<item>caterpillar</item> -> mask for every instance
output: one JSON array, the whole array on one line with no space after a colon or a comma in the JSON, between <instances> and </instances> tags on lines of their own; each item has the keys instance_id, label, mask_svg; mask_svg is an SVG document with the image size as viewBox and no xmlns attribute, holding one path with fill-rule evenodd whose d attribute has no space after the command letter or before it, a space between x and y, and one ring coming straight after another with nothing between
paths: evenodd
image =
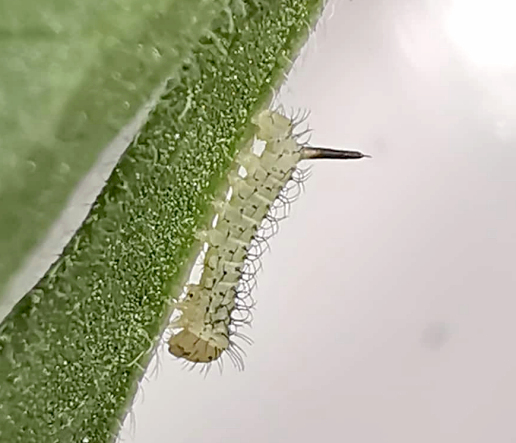
<instances>
[{"instance_id":1,"label":"caterpillar","mask_svg":"<svg viewBox=\"0 0 516 443\"><path fill-rule=\"evenodd\" d=\"M217 216L212 228L201 233L199 237L207 246L203 262L203 269L199 283L187 285L186 295L177 302L175 307L180 313L168 326L173 332L168 342L170 353L191 363L211 363L218 359L225 351L237 367L243 368L242 349L234 340L235 335L250 343L248 338L237 331L239 327L249 322L254 302L251 295L257 270L256 261L264 251L263 245L277 230L278 221L287 215L281 213L281 208L288 207L291 201L288 196L292 184L301 185L306 177L306 172L298 168L298 162L308 159L359 159L370 156L357 151L345 151L310 146L300 142L302 134L295 134L294 129L300 122L270 110L263 110L251 122L256 126L255 137L266 144L260 156L250 150L242 152L237 158L235 167L229 177L230 190L225 201L215 203Z\"/></svg>"}]
</instances>

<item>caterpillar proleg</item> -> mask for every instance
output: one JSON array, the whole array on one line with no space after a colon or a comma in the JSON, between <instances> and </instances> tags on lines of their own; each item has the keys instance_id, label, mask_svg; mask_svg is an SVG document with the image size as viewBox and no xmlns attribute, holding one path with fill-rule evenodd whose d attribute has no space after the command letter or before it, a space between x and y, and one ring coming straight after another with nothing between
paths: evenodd
<instances>
[{"instance_id":1,"label":"caterpillar proleg","mask_svg":"<svg viewBox=\"0 0 516 443\"><path fill-rule=\"evenodd\" d=\"M299 162L308 159L359 159L369 156L356 151L345 151L308 146L300 142L300 134L294 134L294 129L298 122L274 111L266 110L259 113L252 121L256 126L256 138L266 143L261 156L251 152L240 153L236 164L245 170L244 176L235 171L229 177L231 191L225 201L217 203L217 219L214 226L201 235L207 246L200 283L187 285L186 296L176 303L176 307L180 314L169 326L175 331L169 340L169 353L194 363L207 363L215 361L226 351L229 357L240 369L243 365L240 346L234 342L233 336L239 337L238 327L249 321L253 302L250 294L253 289L257 260L263 251L264 242L276 232L278 220L283 218L278 210L291 202L287 195L291 184L297 185L303 182L305 175L298 167Z\"/></svg>"}]
</instances>

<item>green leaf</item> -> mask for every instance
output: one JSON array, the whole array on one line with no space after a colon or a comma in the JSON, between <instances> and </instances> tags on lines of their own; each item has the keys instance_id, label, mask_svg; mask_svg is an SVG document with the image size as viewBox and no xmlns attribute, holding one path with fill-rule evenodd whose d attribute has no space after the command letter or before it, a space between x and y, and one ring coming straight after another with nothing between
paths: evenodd
<instances>
[{"instance_id":1,"label":"green leaf","mask_svg":"<svg viewBox=\"0 0 516 443\"><path fill-rule=\"evenodd\" d=\"M63 207L70 192L91 167L100 153L165 79L174 75L225 6L228 0L156 0L151 2L139 0L41 0L37 2L0 0L0 297L7 280L42 238Z\"/></svg>"},{"instance_id":2,"label":"green leaf","mask_svg":"<svg viewBox=\"0 0 516 443\"><path fill-rule=\"evenodd\" d=\"M319 14L323 0L250 0L234 3L231 16L225 13L218 18L214 32L204 38L178 79L173 79L140 134L121 159L85 222L52 268L31 292L21 300L0 327L0 439L5 441L42 442L102 442L111 440L117 433L157 339L167 324L172 300L178 296L198 249L194 234L210 222L210 202L228 187L227 174L237 153L252 137L251 117L267 104Z\"/></svg>"}]
</instances>

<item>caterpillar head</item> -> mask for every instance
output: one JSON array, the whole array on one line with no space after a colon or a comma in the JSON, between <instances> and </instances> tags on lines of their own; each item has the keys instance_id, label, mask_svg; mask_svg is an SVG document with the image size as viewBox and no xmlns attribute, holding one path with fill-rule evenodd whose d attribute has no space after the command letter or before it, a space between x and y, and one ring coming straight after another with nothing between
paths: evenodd
<instances>
[{"instance_id":1,"label":"caterpillar head","mask_svg":"<svg viewBox=\"0 0 516 443\"><path fill-rule=\"evenodd\" d=\"M211 340L203 339L187 329L184 329L171 337L168 342L169 344L169 352L179 358L183 358L192 362L199 363L208 363L218 359L224 350Z\"/></svg>"},{"instance_id":2,"label":"caterpillar head","mask_svg":"<svg viewBox=\"0 0 516 443\"><path fill-rule=\"evenodd\" d=\"M258 128L256 135L258 139L263 140L267 142L283 140L291 136L293 128L291 120L286 117L281 115L276 112L268 110L264 110L252 119L252 123L256 125Z\"/></svg>"}]
</instances>

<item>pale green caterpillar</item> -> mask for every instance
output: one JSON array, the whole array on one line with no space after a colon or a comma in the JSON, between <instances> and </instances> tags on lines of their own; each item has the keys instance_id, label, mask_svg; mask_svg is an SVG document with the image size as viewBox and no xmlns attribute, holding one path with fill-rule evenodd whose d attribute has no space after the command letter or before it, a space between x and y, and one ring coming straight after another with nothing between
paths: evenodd
<instances>
[{"instance_id":1,"label":"pale green caterpillar","mask_svg":"<svg viewBox=\"0 0 516 443\"><path fill-rule=\"evenodd\" d=\"M275 210L290 203L285 191L290 183L299 184L305 177L296 166L301 160L322 158L359 159L368 156L356 151L343 151L305 146L293 132L296 122L274 111L264 110L252 120L257 127L256 138L265 142L265 148L260 157L252 152L241 153L236 162L245 169L245 177L235 172L230 175L231 193L227 200L216 204L218 216L215 226L202 234L203 239L208 246L204 261L204 269L199 283L187 286L186 296L175 305L181 315L170 323L171 330L179 330L169 338L169 350L171 354L195 363L207 363L217 360L225 350L237 367L242 367L241 349L232 339L232 335L247 339L236 332L239 326L248 321L253 303L250 297L256 271L256 260L263 251L263 244L275 231L279 217Z\"/></svg>"}]
</instances>

